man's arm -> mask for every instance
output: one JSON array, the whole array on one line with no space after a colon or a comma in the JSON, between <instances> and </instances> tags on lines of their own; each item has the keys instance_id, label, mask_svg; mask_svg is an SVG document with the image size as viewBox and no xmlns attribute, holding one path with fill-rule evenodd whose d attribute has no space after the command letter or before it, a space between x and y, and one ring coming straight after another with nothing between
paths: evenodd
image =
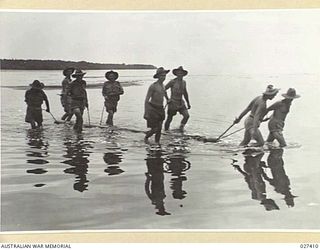
<instances>
[{"instance_id":1,"label":"man's arm","mask_svg":"<svg viewBox=\"0 0 320 250\"><path fill-rule=\"evenodd\" d=\"M48 99L46 94L43 92L45 104L46 104L46 112L50 112L50 108Z\"/></svg>"},{"instance_id":2,"label":"man's arm","mask_svg":"<svg viewBox=\"0 0 320 250\"><path fill-rule=\"evenodd\" d=\"M250 111L254 103L255 99L253 100L252 100L248 106L243 111L239 116L239 117L234 120L234 123L239 123L244 116Z\"/></svg>"},{"instance_id":3,"label":"man's arm","mask_svg":"<svg viewBox=\"0 0 320 250\"><path fill-rule=\"evenodd\" d=\"M104 85L102 89L102 94L105 99L106 96L106 90Z\"/></svg>"},{"instance_id":4,"label":"man's arm","mask_svg":"<svg viewBox=\"0 0 320 250\"><path fill-rule=\"evenodd\" d=\"M28 89L25 93L25 101L28 105L29 99L29 91Z\"/></svg>"},{"instance_id":5,"label":"man's arm","mask_svg":"<svg viewBox=\"0 0 320 250\"><path fill-rule=\"evenodd\" d=\"M147 105L151 97L154 90L153 87L153 85L151 85L148 90L147 93L145 100L145 107Z\"/></svg>"},{"instance_id":6,"label":"man's arm","mask_svg":"<svg viewBox=\"0 0 320 250\"><path fill-rule=\"evenodd\" d=\"M281 106L281 100L280 102L276 102L267 108L263 115L260 117L265 117L268 113L269 112L278 108ZM265 118L262 120L264 122L269 120L271 118L269 117Z\"/></svg>"},{"instance_id":7,"label":"man's arm","mask_svg":"<svg viewBox=\"0 0 320 250\"><path fill-rule=\"evenodd\" d=\"M170 81L165 86L165 96L167 103L170 103L171 101L168 96L167 93L167 91L166 90L172 87L174 83L174 81L172 80Z\"/></svg>"},{"instance_id":8,"label":"man's arm","mask_svg":"<svg viewBox=\"0 0 320 250\"><path fill-rule=\"evenodd\" d=\"M186 99L188 109L192 108L191 107L189 100L188 92L186 87L186 83L184 81L184 92L183 93L185 101Z\"/></svg>"},{"instance_id":9,"label":"man's arm","mask_svg":"<svg viewBox=\"0 0 320 250\"><path fill-rule=\"evenodd\" d=\"M119 95L123 95L124 94L124 90L121 84L118 82L119 90Z\"/></svg>"},{"instance_id":10,"label":"man's arm","mask_svg":"<svg viewBox=\"0 0 320 250\"><path fill-rule=\"evenodd\" d=\"M165 86L165 90L166 90L172 87L174 83L174 80L170 80Z\"/></svg>"},{"instance_id":11,"label":"man's arm","mask_svg":"<svg viewBox=\"0 0 320 250\"><path fill-rule=\"evenodd\" d=\"M71 83L67 85L66 90L66 94L67 96L71 96L72 86L74 84Z\"/></svg>"},{"instance_id":12,"label":"man's arm","mask_svg":"<svg viewBox=\"0 0 320 250\"><path fill-rule=\"evenodd\" d=\"M269 111L274 110L280 107L281 105L281 100L280 102L276 102L267 108L266 112L268 113Z\"/></svg>"},{"instance_id":13,"label":"man's arm","mask_svg":"<svg viewBox=\"0 0 320 250\"><path fill-rule=\"evenodd\" d=\"M87 95L87 91L85 89L85 106L88 110L89 108L88 99Z\"/></svg>"}]
</instances>

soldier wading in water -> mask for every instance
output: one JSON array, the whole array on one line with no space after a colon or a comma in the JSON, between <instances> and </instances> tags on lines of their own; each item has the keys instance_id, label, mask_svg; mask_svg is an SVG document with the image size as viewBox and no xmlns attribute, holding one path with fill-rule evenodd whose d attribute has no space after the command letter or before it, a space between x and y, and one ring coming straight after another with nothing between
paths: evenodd
<instances>
[{"instance_id":1,"label":"soldier wading in water","mask_svg":"<svg viewBox=\"0 0 320 250\"><path fill-rule=\"evenodd\" d=\"M170 99L168 103L167 119L165 123L165 131L169 130L170 124L172 122L173 116L175 116L178 112L184 117L181 121L180 126L179 128L182 133L189 118L189 114L188 109L192 108L191 107L189 100L188 92L186 86L186 81L182 78L188 74L188 71L184 70L182 66L178 68L173 70L173 74L177 77L169 82L165 87L166 90L171 88L171 95ZM183 99L183 98L183 96L187 104L187 108Z\"/></svg>"},{"instance_id":2,"label":"soldier wading in water","mask_svg":"<svg viewBox=\"0 0 320 250\"><path fill-rule=\"evenodd\" d=\"M145 100L145 108L144 117L147 121L147 127L151 129L147 133L144 139L147 144L148 142L148 138L155 134L155 143L160 144L161 131L162 127L163 120L165 119L165 113L163 103L165 97L168 101L168 97L165 90L163 83L166 78L167 73L171 70L166 70L162 67L157 69L156 73L153 77L159 80L150 85Z\"/></svg>"},{"instance_id":3,"label":"soldier wading in water","mask_svg":"<svg viewBox=\"0 0 320 250\"><path fill-rule=\"evenodd\" d=\"M76 117L76 122L74 126L74 129L79 132L83 131L82 130L83 124L83 115L84 109L89 107L88 102L86 88L86 83L83 79L83 77L86 73L81 70L76 70L74 74L72 76L75 80L71 82L67 90L67 95L71 97L71 109L73 113Z\"/></svg>"}]
</instances>

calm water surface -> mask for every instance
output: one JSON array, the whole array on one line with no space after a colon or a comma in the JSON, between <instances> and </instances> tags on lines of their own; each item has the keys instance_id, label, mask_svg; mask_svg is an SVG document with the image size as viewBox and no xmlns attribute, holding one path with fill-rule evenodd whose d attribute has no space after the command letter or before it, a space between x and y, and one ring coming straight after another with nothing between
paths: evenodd
<instances>
[{"instance_id":1,"label":"calm water surface","mask_svg":"<svg viewBox=\"0 0 320 250\"><path fill-rule=\"evenodd\" d=\"M24 91L11 87L27 85L37 78L49 85L60 85L62 78L60 71L1 71L1 78L1 215L1 231L63 230L116 229L320 229L319 209L320 202L319 137L320 113L318 102L320 92L318 75L247 76L219 75L206 76L190 74L186 79L192 107L186 133L216 137L225 130L252 99L263 91L268 83L272 83L284 92L290 87L295 87L303 97L294 101L286 123L285 134L289 147L283 150L272 150L261 154L243 155L236 147L243 135L238 132L219 143L203 143L175 133L165 134L162 138L163 149L160 153L147 150L143 140L146 127L143 118L143 102L149 84L153 82L153 71L120 71L120 81L135 81L139 86L126 87L114 119L116 125L121 128L133 128L135 132L86 127L82 134L76 134L70 125L65 124L55 125L50 115L44 112L44 130L32 131L24 121L25 112ZM101 89L88 89L91 123L99 124L103 102ZM46 90L50 101L52 113L59 119L62 114L59 97L60 89ZM88 71L87 84L103 82L104 71ZM178 128L181 117L175 116L172 128ZM262 124L262 130L265 138L267 134L266 124ZM88 121L86 110L84 117L86 125ZM233 130L242 128L240 123Z\"/></svg>"}]
</instances>

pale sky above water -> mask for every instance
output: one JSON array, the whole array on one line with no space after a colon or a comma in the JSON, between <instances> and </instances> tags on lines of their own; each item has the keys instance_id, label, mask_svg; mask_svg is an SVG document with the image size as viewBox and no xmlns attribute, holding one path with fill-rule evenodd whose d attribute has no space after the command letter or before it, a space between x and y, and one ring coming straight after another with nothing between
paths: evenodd
<instances>
[{"instance_id":1,"label":"pale sky above water","mask_svg":"<svg viewBox=\"0 0 320 250\"><path fill-rule=\"evenodd\" d=\"M172 69L180 65L192 71L193 74L275 74L320 73L320 10L298 10L272 11L240 11L204 12L91 12L87 13L67 12L0 12L1 20L0 25L1 31L0 58L31 59L56 59L78 61L83 60L91 62L110 63L124 63L131 64L138 63L151 64Z\"/></svg>"}]
</instances>

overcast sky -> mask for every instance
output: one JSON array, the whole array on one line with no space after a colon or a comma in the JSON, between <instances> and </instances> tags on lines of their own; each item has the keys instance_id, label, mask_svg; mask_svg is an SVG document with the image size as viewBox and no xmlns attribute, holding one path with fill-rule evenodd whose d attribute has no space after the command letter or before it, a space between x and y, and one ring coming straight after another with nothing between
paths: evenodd
<instances>
[{"instance_id":1,"label":"overcast sky","mask_svg":"<svg viewBox=\"0 0 320 250\"><path fill-rule=\"evenodd\" d=\"M238 73L242 74L261 73L271 74L286 73L320 73L320 10L300 10L296 11L200 12L115 12L94 13L58 12L53 13L1 12L1 20L0 25L1 31L0 58L29 59L56 59L77 61L82 60L93 62L112 63L143 63L172 68L181 65L190 70L195 74L231 74Z\"/></svg>"}]
</instances>

